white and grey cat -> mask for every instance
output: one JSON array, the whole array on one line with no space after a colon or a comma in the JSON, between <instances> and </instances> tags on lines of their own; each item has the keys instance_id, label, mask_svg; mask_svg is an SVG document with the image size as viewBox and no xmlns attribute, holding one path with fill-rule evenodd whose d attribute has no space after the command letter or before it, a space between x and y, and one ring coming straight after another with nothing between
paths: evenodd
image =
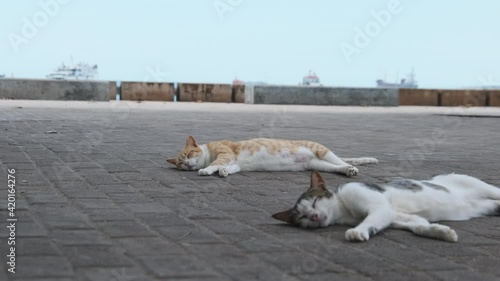
<instances>
[{"instance_id":1,"label":"white and grey cat","mask_svg":"<svg viewBox=\"0 0 500 281\"><path fill-rule=\"evenodd\" d=\"M418 235L452 242L456 242L458 237L455 231L447 226L433 222L445 220L466 220L477 217L492 215L500 215L500 189L471 176L455 174L441 175L435 177L428 181L420 181L408 179L397 179L391 182L379 185L355 182L346 184L328 191L321 176L317 171L312 171L310 187L298 200L292 209L274 214L273 218L305 228L315 228L338 224L351 225L355 227L346 231L345 236L348 241L367 241L374 235L388 227L408 230Z\"/></svg>"}]
</instances>

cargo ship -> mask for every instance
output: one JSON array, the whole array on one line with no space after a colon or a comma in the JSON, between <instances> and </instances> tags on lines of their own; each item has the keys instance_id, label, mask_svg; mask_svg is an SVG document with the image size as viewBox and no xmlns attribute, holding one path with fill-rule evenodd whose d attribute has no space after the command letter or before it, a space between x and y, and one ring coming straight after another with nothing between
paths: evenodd
<instances>
[{"instance_id":1,"label":"cargo ship","mask_svg":"<svg viewBox=\"0 0 500 281\"><path fill-rule=\"evenodd\" d=\"M414 70L412 68L412 70L407 76L407 78L403 79L401 79L398 84L398 82L394 83L386 82L385 80L381 79L376 80L377 87L380 88L418 88L418 84L415 78Z\"/></svg>"}]
</instances>

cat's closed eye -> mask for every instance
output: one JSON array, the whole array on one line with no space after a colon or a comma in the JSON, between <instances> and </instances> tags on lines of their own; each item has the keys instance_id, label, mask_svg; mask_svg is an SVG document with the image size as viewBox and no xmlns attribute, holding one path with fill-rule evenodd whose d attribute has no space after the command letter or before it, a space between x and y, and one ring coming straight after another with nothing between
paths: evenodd
<instances>
[{"instance_id":1,"label":"cat's closed eye","mask_svg":"<svg viewBox=\"0 0 500 281\"><path fill-rule=\"evenodd\" d=\"M314 210L316 202L318 199L317 197L313 202L312 207Z\"/></svg>"}]
</instances>

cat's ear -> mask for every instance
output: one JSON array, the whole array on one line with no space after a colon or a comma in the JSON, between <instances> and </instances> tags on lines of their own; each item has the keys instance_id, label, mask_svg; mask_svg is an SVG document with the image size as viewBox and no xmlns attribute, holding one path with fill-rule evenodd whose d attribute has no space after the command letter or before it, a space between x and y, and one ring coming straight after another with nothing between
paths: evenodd
<instances>
[{"instance_id":1,"label":"cat's ear","mask_svg":"<svg viewBox=\"0 0 500 281\"><path fill-rule=\"evenodd\" d=\"M193 136L189 136L186 140L186 146L189 146L198 147L198 145L196 141Z\"/></svg>"},{"instance_id":2,"label":"cat's ear","mask_svg":"<svg viewBox=\"0 0 500 281\"><path fill-rule=\"evenodd\" d=\"M176 158L170 158L166 160L167 162L173 164L173 165L177 165L178 163L178 159Z\"/></svg>"},{"instance_id":3,"label":"cat's ear","mask_svg":"<svg viewBox=\"0 0 500 281\"><path fill-rule=\"evenodd\" d=\"M311 180L309 190L319 189L325 191L326 191L326 188L325 183L322 177L319 172L315 171L312 171L311 176Z\"/></svg>"},{"instance_id":4,"label":"cat's ear","mask_svg":"<svg viewBox=\"0 0 500 281\"><path fill-rule=\"evenodd\" d=\"M272 217L275 219L291 224L293 224L293 209L289 209L289 210L273 214Z\"/></svg>"}]
</instances>

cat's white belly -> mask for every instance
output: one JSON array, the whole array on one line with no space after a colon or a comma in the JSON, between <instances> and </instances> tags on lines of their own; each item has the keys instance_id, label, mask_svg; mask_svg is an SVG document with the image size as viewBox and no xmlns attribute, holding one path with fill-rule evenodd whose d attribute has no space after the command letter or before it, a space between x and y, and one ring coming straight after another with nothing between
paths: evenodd
<instances>
[{"instance_id":1,"label":"cat's white belly","mask_svg":"<svg viewBox=\"0 0 500 281\"><path fill-rule=\"evenodd\" d=\"M392 195L390 201L394 209L401 212L420 216L432 222L446 220L465 220L474 217L480 216L483 209L480 203L470 199L460 196L460 194L451 194L440 191L432 190L426 190L426 192L419 192L415 193L406 191L393 191L388 193Z\"/></svg>"},{"instance_id":2,"label":"cat's white belly","mask_svg":"<svg viewBox=\"0 0 500 281\"><path fill-rule=\"evenodd\" d=\"M287 149L283 149L282 151L275 153L268 152L266 148L262 148L260 151L253 153L253 154L247 151L242 151L237 159L237 163L240 167L241 171L302 171L307 170L308 162L316 156L307 148L301 147L296 153L292 153Z\"/></svg>"}]
</instances>

